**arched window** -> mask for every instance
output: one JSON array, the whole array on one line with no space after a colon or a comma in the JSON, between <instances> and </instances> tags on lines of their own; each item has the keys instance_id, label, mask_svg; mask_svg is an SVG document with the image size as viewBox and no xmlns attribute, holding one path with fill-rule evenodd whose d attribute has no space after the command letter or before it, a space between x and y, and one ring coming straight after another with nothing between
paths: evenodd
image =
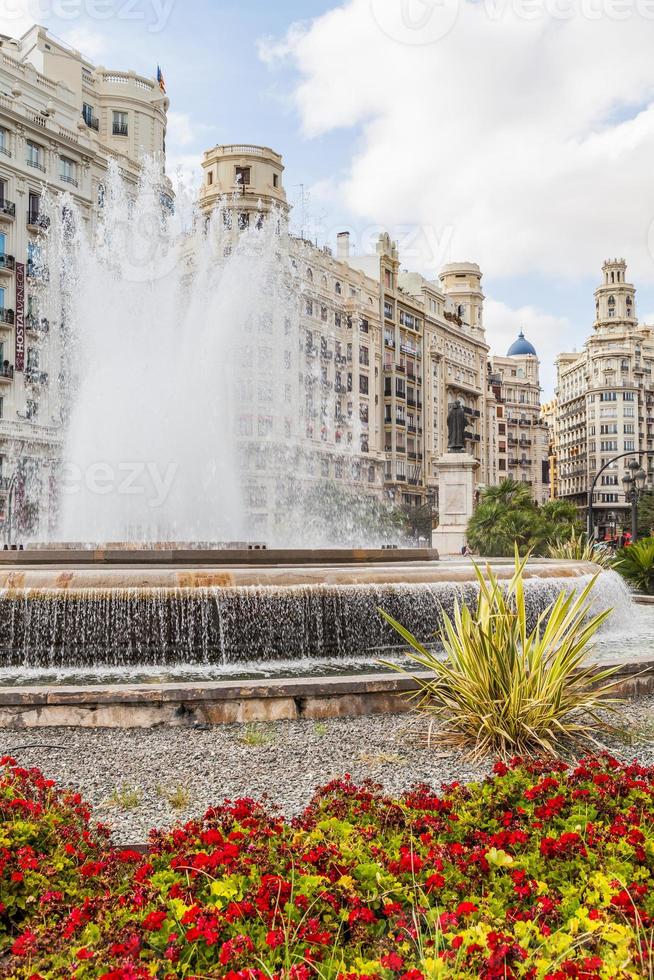
<instances>
[{"instance_id":1,"label":"arched window","mask_svg":"<svg viewBox=\"0 0 654 980\"><path fill-rule=\"evenodd\" d=\"M342 291L342 287L340 282L336 280L335 286L335 290L336 294L341 295Z\"/></svg>"},{"instance_id":2,"label":"arched window","mask_svg":"<svg viewBox=\"0 0 654 980\"><path fill-rule=\"evenodd\" d=\"M307 272L306 274L308 281L313 281L313 273L311 269L307 267Z\"/></svg>"}]
</instances>

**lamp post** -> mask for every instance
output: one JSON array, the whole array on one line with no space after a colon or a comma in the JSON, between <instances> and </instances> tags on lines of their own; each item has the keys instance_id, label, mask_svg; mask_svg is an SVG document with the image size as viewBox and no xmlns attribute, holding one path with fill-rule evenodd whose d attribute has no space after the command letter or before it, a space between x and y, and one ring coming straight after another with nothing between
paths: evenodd
<instances>
[{"instance_id":1,"label":"lamp post","mask_svg":"<svg viewBox=\"0 0 654 980\"><path fill-rule=\"evenodd\" d=\"M587 496L587 531L588 537L591 541L595 539L594 519L594 493L599 480L602 474L620 460L629 456L636 456L639 461L646 455L648 459L648 468L652 470L652 453L628 451L619 454L606 461L597 472L593 480ZM640 463L633 459L629 467L635 470L640 468Z\"/></svg>"},{"instance_id":2,"label":"lamp post","mask_svg":"<svg viewBox=\"0 0 654 980\"><path fill-rule=\"evenodd\" d=\"M636 541L638 532L638 503L642 495L646 485L647 475L637 459L632 459L629 464L628 470L622 478L626 501L631 505L632 541Z\"/></svg>"}]
</instances>

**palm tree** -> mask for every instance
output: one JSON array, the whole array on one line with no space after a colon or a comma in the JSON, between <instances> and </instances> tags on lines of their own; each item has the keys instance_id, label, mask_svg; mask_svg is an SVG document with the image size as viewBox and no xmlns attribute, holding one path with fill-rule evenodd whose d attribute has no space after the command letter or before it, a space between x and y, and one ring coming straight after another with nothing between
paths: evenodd
<instances>
[{"instance_id":1,"label":"palm tree","mask_svg":"<svg viewBox=\"0 0 654 980\"><path fill-rule=\"evenodd\" d=\"M565 541L578 530L576 507L561 501L549 501L541 507L532 499L530 486L509 478L497 485L485 488L480 495L480 501L468 525L468 541L472 549L487 557L508 557L513 556L516 544L521 555L533 550L535 554L546 555L553 541Z\"/></svg>"}]
</instances>

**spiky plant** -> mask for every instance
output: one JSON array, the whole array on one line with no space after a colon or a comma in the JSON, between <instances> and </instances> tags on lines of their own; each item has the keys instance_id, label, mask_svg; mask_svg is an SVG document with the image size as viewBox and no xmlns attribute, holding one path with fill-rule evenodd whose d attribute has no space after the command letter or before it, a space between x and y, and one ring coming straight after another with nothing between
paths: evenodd
<instances>
[{"instance_id":1,"label":"spiky plant","mask_svg":"<svg viewBox=\"0 0 654 980\"><path fill-rule=\"evenodd\" d=\"M409 655L416 665L434 675L428 678L413 676L418 688L413 695L417 711L435 725L438 743L463 750L475 759L490 755L509 757L513 755L555 754L572 741L594 741L594 733L610 730L599 709L612 706L615 683L605 683L617 668L598 669L585 663L589 642L609 615L610 609L591 617L589 599L596 577L578 595L562 591L554 602L540 614L533 630L528 630L523 577L527 557L521 560L516 552L514 573L508 584L499 582L490 566L484 572L475 564L479 593L475 611L456 601L452 619L445 614L441 637L445 653L444 660L426 649L409 631L381 610L383 616L415 651Z\"/></svg>"},{"instance_id":2,"label":"spiky plant","mask_svg":"<svg viewBox=\"0 0 654 980\"><path fill-rule=\"evenodd\" d=\"M604 547L594 542L590 541L584 531L574 535L567 540L558 539L549 547L548 557L552 559L585 561L592 562L602 568L609 569L613 568L614 560L610 552Z\"/></svg>"},{"instance_id":3,"label":"spiky plant","mask_svg":"<svg viewBox=\"0 0 654 980\"><path fill-rule=\"evenodd\" d=\"M654 538L650 537L636 541L619 551L613 567L638 590L649 595L654 594Z\"/></svg>"}]
</instances>

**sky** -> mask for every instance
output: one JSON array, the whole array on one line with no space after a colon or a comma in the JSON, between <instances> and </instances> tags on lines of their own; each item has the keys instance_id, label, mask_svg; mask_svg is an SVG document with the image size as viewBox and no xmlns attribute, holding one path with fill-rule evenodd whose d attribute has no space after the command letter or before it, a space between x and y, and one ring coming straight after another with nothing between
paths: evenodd
<instances>
[{"instance_id":1,"label":"sky","mask_svg":"<svg viewBox=\"0 0 654 980\"><path fill-rule=\"evenodd\" d=\"M595 290L604 257L623 256L635 284L640 320L654 322L654 0L343 0L241 0L237 3L202 0L0 0L0 31L16 36L36 21L101 65L153 76L161 64L169 94L168 172L198 179L202 151L218 143L256 143L270 146L284 155L286 192L293 205L293 227L327 245L346 227L358 252L368 251L382 229L398 240L402 266L435 277L445 261L477 261L484 274L486 332L493 352L503 353L521 328L538 349L545 398L552 396L556 352L581 348L592 327Z\"/></svg>"}]
</instances>

